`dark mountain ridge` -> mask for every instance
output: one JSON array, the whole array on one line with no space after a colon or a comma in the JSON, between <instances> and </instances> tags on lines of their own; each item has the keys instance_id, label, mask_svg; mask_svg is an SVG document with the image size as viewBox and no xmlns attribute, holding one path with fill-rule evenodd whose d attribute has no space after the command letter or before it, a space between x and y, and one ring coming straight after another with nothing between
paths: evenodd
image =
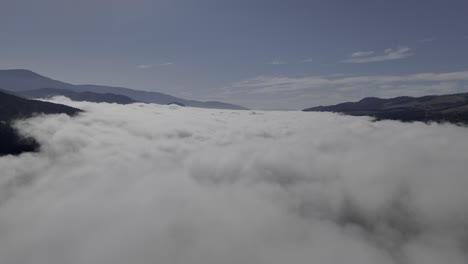
<instances>
[{"instance_id":1,"label":"dark mountain ridge","mask_svg":"<svg viewBox=\"0 0 468 264\"><path fill-rule=\"evenodd\" d=\"M32 117L35 114L55 114L64 113L72 116L78 114L81 110L67 106L63 105L22 98L6 92L0 91L0 121L9 122L15 119Z\"/></svg>"},{"instance_id":2,"label":"dark mountain ridge","mask_svg":"<svg viewBox=\"0 0 468 264\"><path fill-rule=\"evenodd\" d=\"M14 70L0 70L0 89L8 90L13 92L17 92L47 88L53 88L73 91L76 92L90 92L102 94L110 93L111 94L126 96L138 102L164 104L164 105L173 102L177 102L189 106L203 108L228 109L237 110L243 110L247 109L241 106L221 102L213 101L201 102L203 101L189 100L175 97L164 93L154 92L135 90L127 88L86 84L88 85L75 85L55 80L41 75L28 70L20 69Z\"/></svg>"},{"instance_id":3,"label":"dark mountain ridge","mask_svg":"<svg viewBox=\"0 0 468 264\"><path fill-rule=\"evenodd\" d=\"M0 70L0 89L12 91L23 91L36 89L43 88L51 88L72 89L73 85L59 81L43 76L31 71L22 69L11 69L7 70Z\"/></svg>"},{"instance_id":4,"label":"dark mountain ridge","mask_svg":"<svg viewBox=\"0 0 468 264\"><path fill-rule=\"evenodd\" d=\"M0 91L0 156L11 154L12 155L17 155L24 152L38 151L39 147L37 141L29 137L23 137L11 124L15 119L28 118L38 114L61 114L63 113L72 116L78 114L81 110L63 105L56 104L21 98L6 92Z\"/></svg>"},{"instance_id":5,"label":"dark mountain ridge","mask_svg":"<svg viewBox=\"0 0 468 264\"><path fill-rule=\"evenodd\" d=\"M428 122L447 122L461 124L468 124L468 93L459 93L461 94L437 95L432 95L420 97L414 97L404 96L386 99L372 97L368 97L356 102L349 102L328 106L321 106L305 109L302 111L334 112L357 116L370 116L380 120L388 119L393 120L397 120L407 122L417 121Z\"/></svg>"}]
</instances>

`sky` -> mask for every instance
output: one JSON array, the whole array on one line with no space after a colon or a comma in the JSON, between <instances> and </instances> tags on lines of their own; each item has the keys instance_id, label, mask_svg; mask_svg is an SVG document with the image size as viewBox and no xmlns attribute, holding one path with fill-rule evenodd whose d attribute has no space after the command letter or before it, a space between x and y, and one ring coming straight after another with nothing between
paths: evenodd
<instances>
[{"instance_id":1,"label":"sky","mask_svg":"<svg viewBox=\"0 0 468 264\"><path fill-rule=\"evenodd\" d=\"M22 68L29 69L52 78L76 84L99 84L162 92L189 99L223 101L260 109L300 109L320 105L360 99L367 96L389 97L403 95L414 96L468 91L468 2L463 0L355 0L291 0L287 1L267 0L197 0L77 0L2 0L0 11L0 69Z\"/></svg>"}]
</instances>

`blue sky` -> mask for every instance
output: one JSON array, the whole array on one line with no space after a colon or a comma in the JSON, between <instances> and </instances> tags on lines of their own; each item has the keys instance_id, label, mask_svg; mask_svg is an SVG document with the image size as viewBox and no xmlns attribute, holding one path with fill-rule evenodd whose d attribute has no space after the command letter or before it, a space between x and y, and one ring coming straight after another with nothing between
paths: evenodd
<instances>
[{"instance_id":1,"label":"blue sky","mask_svg":"<svg viewBox=\"0 0 468 264\"><path fill-rule=\"evenodd\" d=\"M261 109L297 109L372 96L424 95L468 91L468 2L460 0L435 1L431 0L319 0L315 1L237 0L184 0L74 0L3 0L0 9L0 69L25 68L56 79L78 84L87 83L120 86L144 90L163 92L190 99L219 100Z\"/></svg>"}]
</instances>

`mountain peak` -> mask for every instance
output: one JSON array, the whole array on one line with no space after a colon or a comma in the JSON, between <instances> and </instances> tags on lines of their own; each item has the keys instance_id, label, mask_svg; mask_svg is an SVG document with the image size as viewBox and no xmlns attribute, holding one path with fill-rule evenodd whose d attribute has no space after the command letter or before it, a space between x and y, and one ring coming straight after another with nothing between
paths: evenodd
<instances>
[{"instance_id":1,"label":"mountain peak","mask_svg":"<svg viewBox=\"0 0 468 264\"><path fill-rule=\"evenodd\" d=\"M96 85L75 85L55 80L26 69L11 69L7 70L0 70L0 89L6 90L12 92L30 92L34 90L46 88L52 88L71 91L80 93L87 92L95 93L91 96L90 94L79 94L79 98L98 100L97 97L107 100L131 103L135 101L150 103L166 104L173 102L181 103L187 106L206 108L227 109L240 110L245 108L235 105L219 102L204 102L184 99L161 93L152 91L140 91L127 88ZM46 91L42 90L34 93L43 93ZM58 91L52 91L55 93Z\"/></svg>"},{"instance_id":2,"label":"mountain peak","mask_svg":"<svg viewBox=\"0 0 468 264\"><path fill-rule=\"evenodd\" d=\"M44 77L32 71L25 69L7 69L5 70L0 70L0 77L4 75L7 76L11 77L12 76L19 78L31 78Z\"/></svg>"}]
</instances>

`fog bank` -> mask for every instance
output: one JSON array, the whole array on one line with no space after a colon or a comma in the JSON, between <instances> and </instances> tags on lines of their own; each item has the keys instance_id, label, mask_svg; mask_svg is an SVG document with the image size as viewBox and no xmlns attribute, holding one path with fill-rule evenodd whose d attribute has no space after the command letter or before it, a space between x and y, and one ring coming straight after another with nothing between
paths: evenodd
<instances>
[{"instance_id":1,"label":"fog bank","mask_svg":"<svg viewBox=\"0 0 468 264\"><path fill-rule=\"evenodd\" d=\"M85 263L94 264L156 263L225 264L252 263L259 264L310 263L333 264L400 263L405 264L468 263L468 129L449 125L405 124L393 121L371 122L366 118L343 116L326 113L229 111L144 104L119 105L73 102L58 97L55 102L67 104L87 111L74 118L63 115L44 116L17 122L16 126L23 134L35 137L41 145L41 152L0 157L0 263L37 264Z\"/></svg>"}]
</instances>

